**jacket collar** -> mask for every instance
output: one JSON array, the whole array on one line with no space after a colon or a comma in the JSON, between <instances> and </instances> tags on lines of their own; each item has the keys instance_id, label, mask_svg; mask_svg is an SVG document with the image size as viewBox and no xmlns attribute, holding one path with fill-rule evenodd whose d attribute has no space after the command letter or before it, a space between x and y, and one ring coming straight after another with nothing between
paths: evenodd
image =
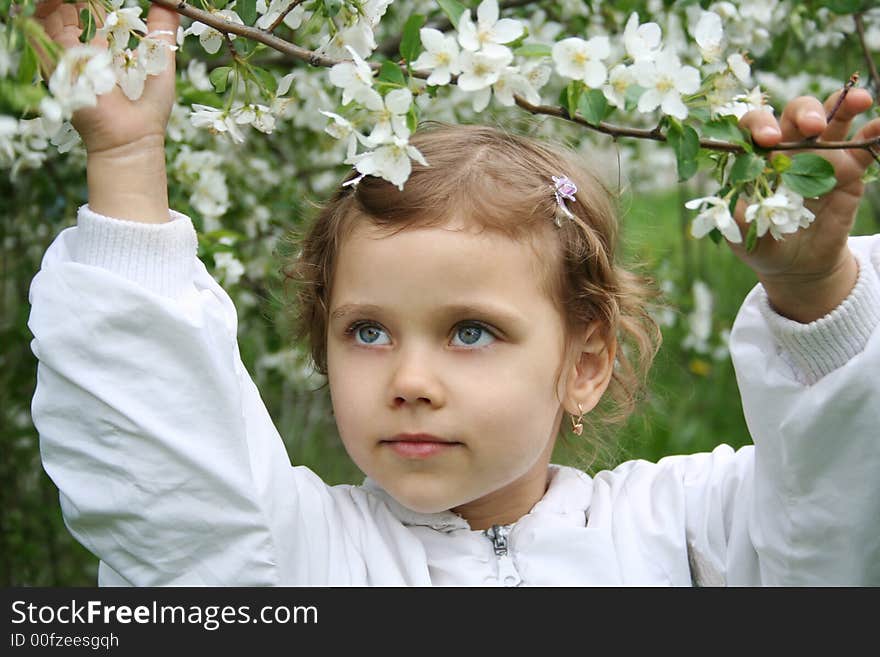
<instances>
[{"instance_id":1,"label":"jacket collar","mask_svg":"<svg viewBox=\"0 0 880 657\"><path fill-rule=\"evenodd\" d=\"M591 499L592 481L588 475L572 467L551 464L549 468L550 474L550 483L544 496L525 517L543 516L568 517L573 524L584 526ZM470 526L465 519L451 511L446 511L428 514L414 511L402 505L370 478L366 478L362 486L364 490L382 499L394 517L407 526L425 526L441 532L449 532L465 529L470 530Z\"/></svg>"}]
</instances>

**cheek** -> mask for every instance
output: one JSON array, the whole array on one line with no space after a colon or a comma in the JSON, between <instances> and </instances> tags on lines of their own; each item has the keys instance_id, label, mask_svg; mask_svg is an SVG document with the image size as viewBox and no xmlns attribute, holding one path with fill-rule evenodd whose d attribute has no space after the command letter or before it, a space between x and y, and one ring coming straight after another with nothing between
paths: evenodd
<instances>
[{"instance_id":1,"label":"cheek","mask_svg":"<svg viewBox=\"0 0 880 657\"><path fill-rule=\"evenodd\" d=\"M335 422L343 442L348 446L348 438L356 433L359 426L363 426L365 415L369 415L369 409L375 409L375 387L371 390L369 382L375 380L355 359L347 358L331 346L328 349L328 363L327 372L329 387Z\"/></svg>"},{"instance_id":2,"label":"cheek","mask_svg":"<svg viewBox=\"0 0 880 657\"><path fill-rule=\"evenodd\" d=\"M526 353L510 358L499 358L497 362L485 362L461 372L458 388L460 399L470 407L474 419L500 440L509 440L515 435L542 435L554 420L559 406L556 387L556 361L547 352L543 352L545 359L529 357Z\"/></svg>"}]
</instances>

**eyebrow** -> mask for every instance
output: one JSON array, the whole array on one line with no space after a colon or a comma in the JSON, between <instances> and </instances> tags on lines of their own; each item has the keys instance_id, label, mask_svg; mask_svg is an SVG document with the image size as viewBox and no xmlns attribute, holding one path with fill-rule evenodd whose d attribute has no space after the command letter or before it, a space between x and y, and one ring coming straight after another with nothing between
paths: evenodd
<instances>
[{"instance_id":1,"label":"eyebrow","mask_svg":"<svg viewBox=\"0 0 880 657\"><path fill-rule=\"evenodd\" d=\"M434 314L445 316L473 317L485 317L497 323L515 325L525 322L525 318L520 313L497 306L476 304L451 304L437 308ZM339 306L330 313L330 321L340 320L355 315L379 315L385 311L382 307L374 304L348 303Z\"/></svg>"}]
</instances>

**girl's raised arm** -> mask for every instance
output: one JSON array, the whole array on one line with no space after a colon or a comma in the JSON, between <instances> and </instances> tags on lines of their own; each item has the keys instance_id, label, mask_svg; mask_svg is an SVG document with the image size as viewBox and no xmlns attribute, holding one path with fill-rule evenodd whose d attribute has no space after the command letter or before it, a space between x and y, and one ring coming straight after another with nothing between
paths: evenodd
<instances>
[{"instance_id":1,"label":"girl's raised arm","mask_svg":"<svg viewBox=\"0 0 880 657\"><path fill-rule=\"evenodd\" d=\"M103 215L150 223L168 222L169 218L164 144L166 127L175 98L175 63L172 55L168 68L162 74L148 76L141 99L131 102L117 85L110 93L99 96L96 107L81 109L75 113L72 123L79 133L86 148L89 202L91 209ZM49 37L65 49L80 45L79 12L87 3L70 4L57 0L47 0L38 5L35 15L42 24ZM147 17L147 29L156 38L173 46L179 21L177 13L152 4ZM103 49L107 49L107 41L97 34L89 45Z\"/></svg>"},{"instance_id":2,"label":"girl's raised arm","mask_svg":"<svg viewBox=\"0 0 880 657\"><path fill-rule=\"evenodd\" d=\"M32 348L39 361L31 415L39 433L44 468L59 488L64 520L75 537L101 560L100 584L167 585L256 585L348 582L360 566L356 549L343 536L342 527L357 527L357 520L336 518L345 491L330 489L306 468L292 468L283 444L238 354L236 312L231 300L196 257L197 237L189 218L168 210L164 163L164 131L173 99L173 68L148 81L143 97L133 104L118 90L100 97L96 107L80 110L73 119L88 149L89 205L80 209L77 227L65 230L49 248L30 289ZM76 44L78 7L55 0L42 4L39 15L53 38L66 47ZM148 20L149 30L175 32L177 16L153 5Z\"/></svg>"}]
</instances>

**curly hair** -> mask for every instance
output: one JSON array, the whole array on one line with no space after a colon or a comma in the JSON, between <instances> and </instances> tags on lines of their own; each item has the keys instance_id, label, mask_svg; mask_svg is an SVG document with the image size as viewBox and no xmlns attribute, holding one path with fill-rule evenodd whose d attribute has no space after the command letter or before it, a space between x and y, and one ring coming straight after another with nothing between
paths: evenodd
<instances>
[{"instance_id":1,"label":"curly hair","mask_svg":"<svg viewBox=\"0 0 880 657\"><path fill-rule=\"evenodd\" d=\"M552 253L539 251L545 288L562 315L568 337L575 335L576 330L598 320L607 340L616 342L616 358L610 383L599 410L590 414L592 426L621 424L633 410L660 342L660 332L648 309L657 295L651 280L623 267L618 261L619 225L615 194L569 150L488 126L431 124L412 135L411 142L425 157L429 167L415 163L403 190L378 177L366 176L356 184L340 185L302 237L294 237L300 253L283 271L296 285L296 297L292 308L297 338L306 342L317 371L327 374L327 332L331 287L340 245L356 224L366 221L391 233L417 226L443 225L453 213L483 227L545 248L549 239ZM558 209L551 175L567 175L579 188L574 201L566 202L573 219L554 224ZM354 181L355 171L345 181Z\"/></svg>"}]
</instances>

